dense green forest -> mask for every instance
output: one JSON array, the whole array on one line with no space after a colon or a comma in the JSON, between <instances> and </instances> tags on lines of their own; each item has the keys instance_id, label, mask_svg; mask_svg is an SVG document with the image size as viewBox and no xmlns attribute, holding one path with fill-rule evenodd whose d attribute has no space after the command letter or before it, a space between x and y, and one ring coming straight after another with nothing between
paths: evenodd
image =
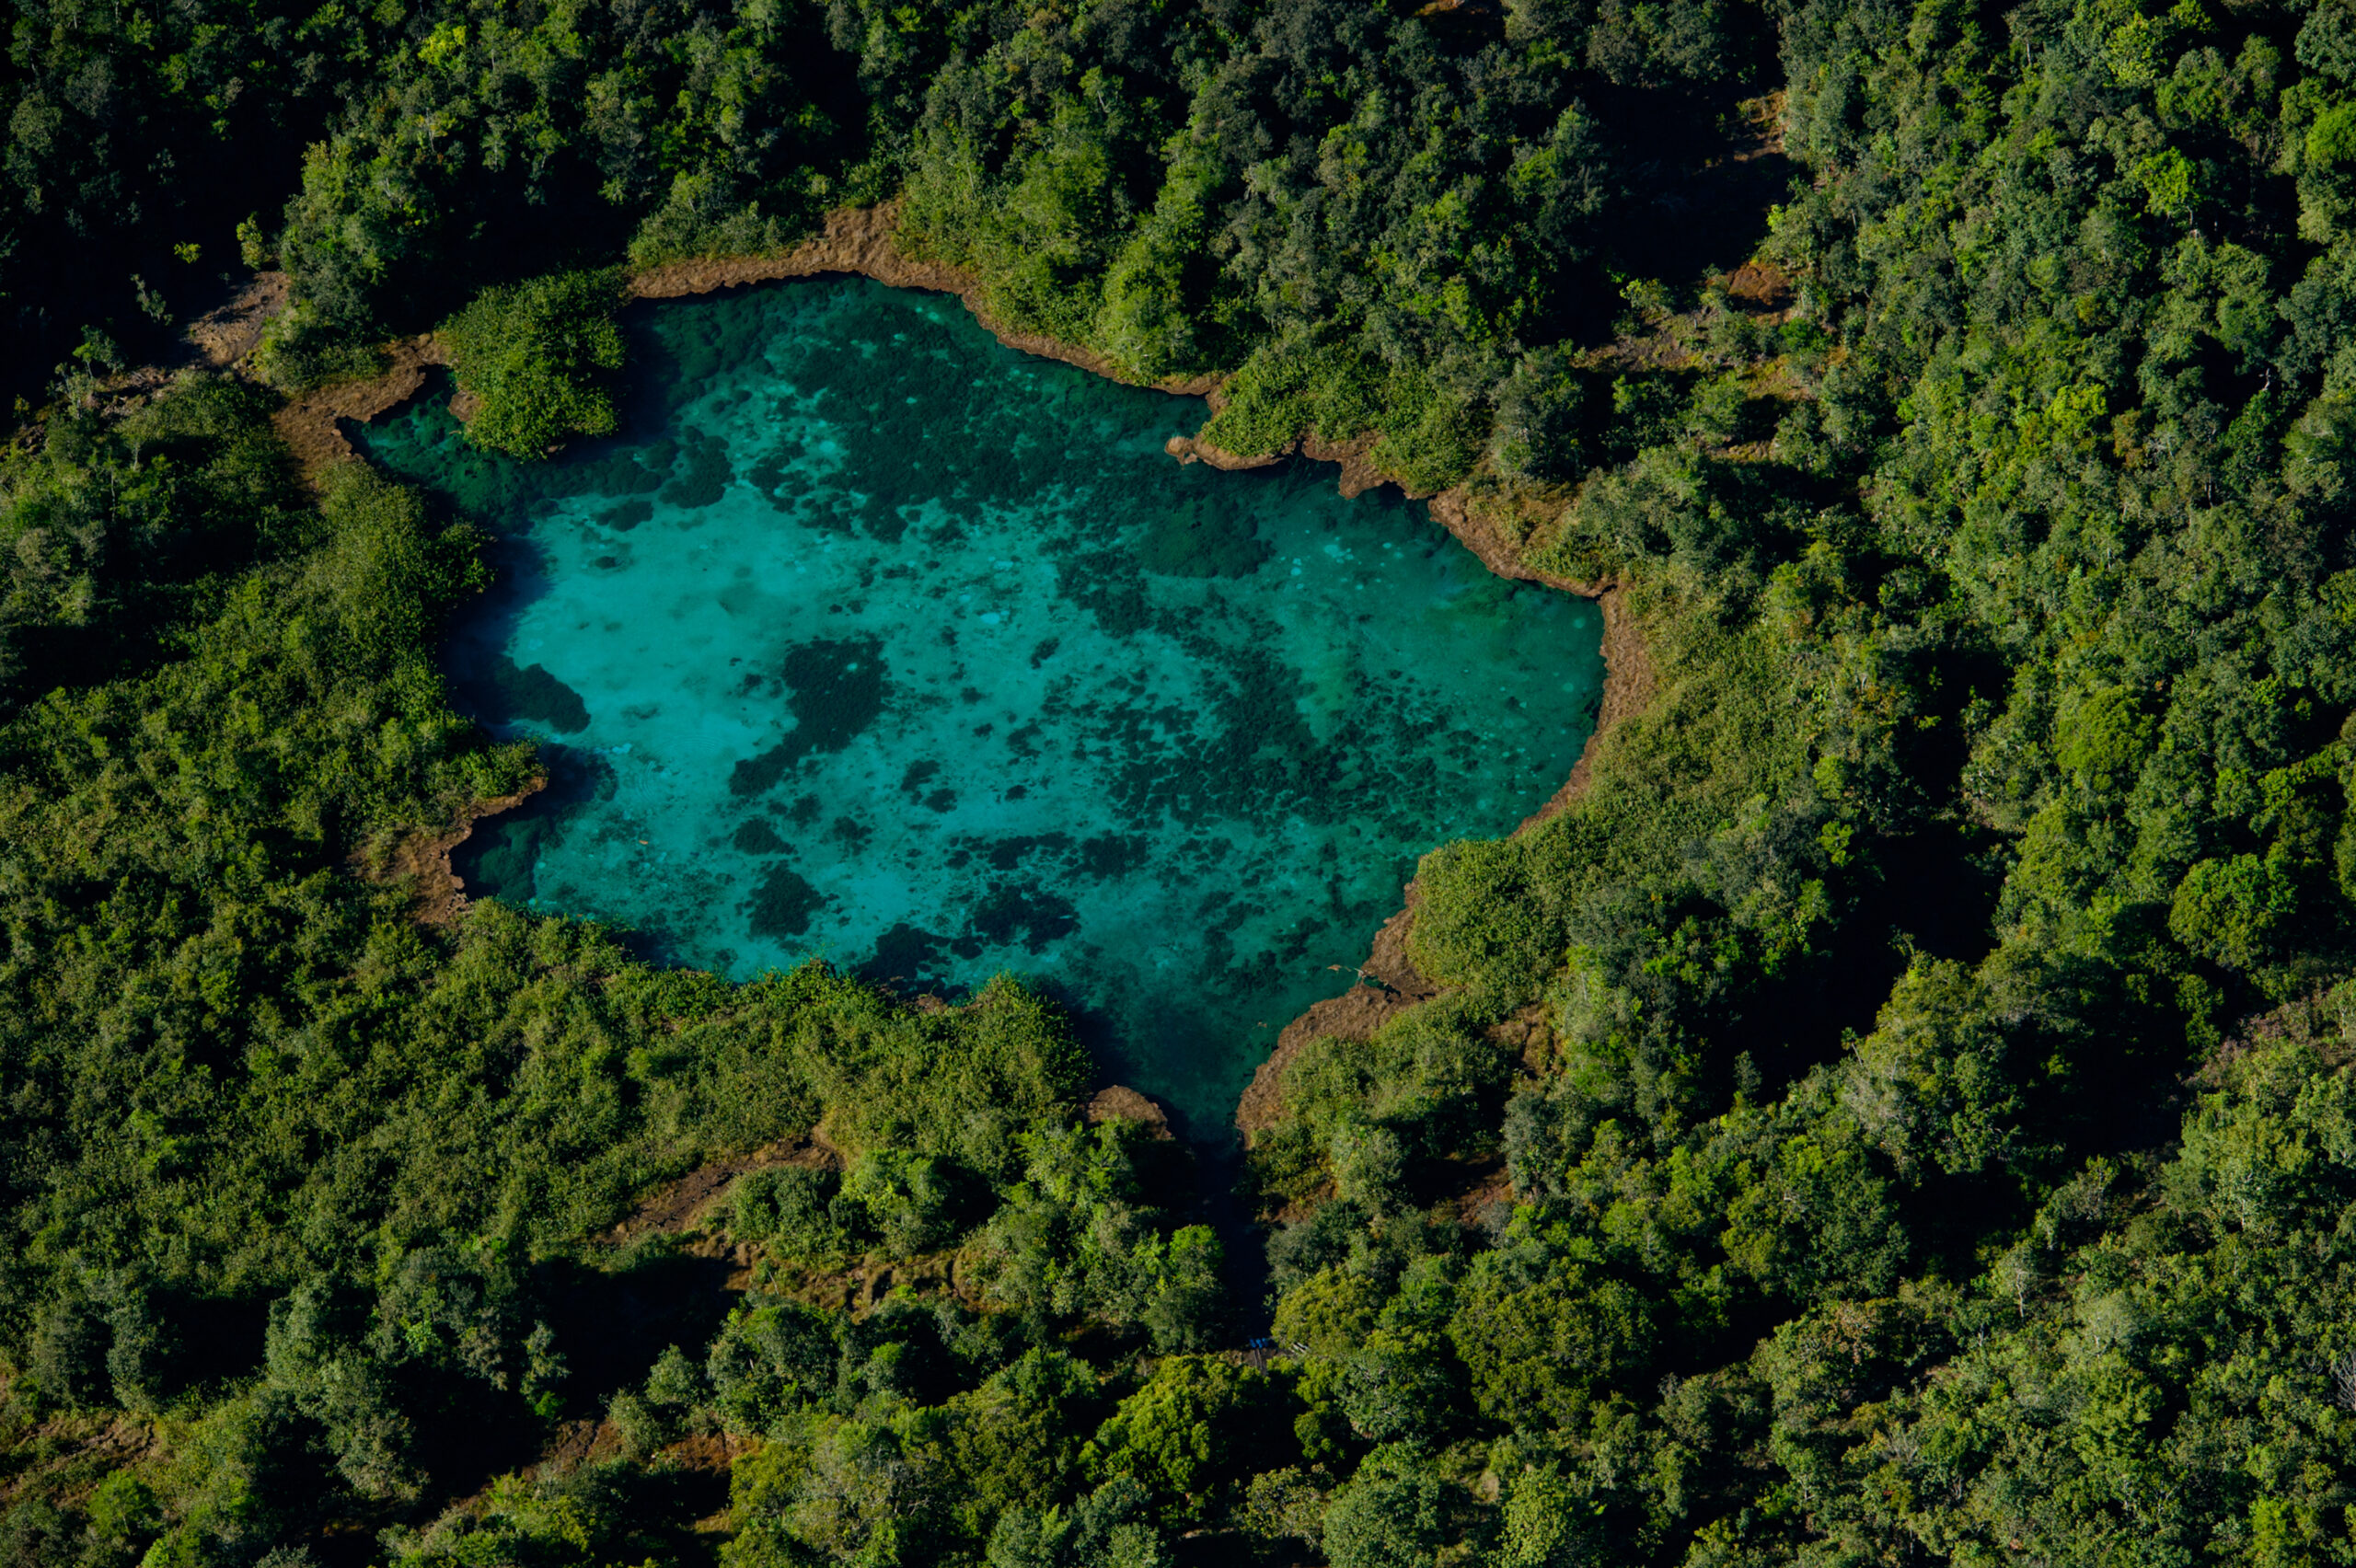
<instances>
[{"instance_id":1,"label":"dense green forest","mask_svg":"<svg viewBox=\"0 0 2356 1568\"><path fill-rule=\"evenodd\" d=\"M1144 1568L1150 1564L2350 1563L2356 1552L2356 6L2346 0L981 0L954 7L808 0L17 0L8 46L0 356L21 425L0 478L0 1568L358 1568L399 1562ZM1427 857L1408 951L1438 996L1295 1055L1240 1168L1254 1226L1212 1223L1229 1170L1133 1121L1083 1116L1096 1071L1052 1007L1011 979L945 1010L814 967L742 986L639 963L606 932L478 904L455 926L418 921L404 856L534 771L450 709L432 653L440 617L486 580L477 527L354 465L306 486L269 423L283 400L442 322L487 444L524 454L614 423L616 268L775 250L840 205L892 200L907 251L970 270L999 320L1090 347L1132 375L1229 375L1207 440L1241 455L1351 440L1419 492L1450 486L1535 569L1623 588L1653 668L1651 702L1599 744L1587 793L1540 828ZM292 289L247 377L120 378L258 267ZM664 1194L733 1174L697 1223Z\"/></svg>"}]
</instances>

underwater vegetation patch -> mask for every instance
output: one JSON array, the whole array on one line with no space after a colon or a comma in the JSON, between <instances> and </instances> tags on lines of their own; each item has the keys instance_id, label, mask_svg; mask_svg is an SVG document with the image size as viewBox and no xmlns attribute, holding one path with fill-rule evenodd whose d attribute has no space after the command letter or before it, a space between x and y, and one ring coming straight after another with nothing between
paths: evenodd
<instances>
[{"instance_id":1,"label":"underwater vegetation patch","mask_svg":"<svg viewBox=\"0 0 2356 1568\"><path fill-rule=\"evenodd\" d=\"M975 907L969 922L969 934L955 945L962 957L978 957L983 951L1017 947L1034 957L1045 952L1053 943L1079 929L1080 913L1074 904L1045 889L1002 882L992 886Z\"/></svg>"},{"instance_id":2,"label":"underwater vegetation patch","mask_svg":"<svg viewBox=\"0 0 2356 1568\"><path fill-rule=\"evenodd\" d=\"M772 787L808 755L840 751L872 724L882 711L887 688L886 669L878 639L819 640L795 647L784 656L782 670L793 727L784 739L756 757L739 762L731 773L730 790L736 795L753 795Z\"/></svg>"},{"instance_id":3,"label":"underwater vegetation patch","mask_svg":"<svg viewBox=\"0 0 2356 1568\"><path fill-rule=\"evenodd\" d=\"M489 723L509 723L523 721L536 721L559 733L575 733L588 727L590 714L580 694L537 663L521 667L504 654L492 654L474 668L469 695L479 694L478 716Z\"/></svg>"},{"instance_id":4,"label":"underwater vegetation patch","mask_svg":"<svg viewBox=\"0 0 2356 1568\"><path fill-rule=\"evenodd\" d=\"M1149 523L1137 550L1138 563L1149 572L1172 576L1241 578L1259 569L1272 554L1272 547L1260 537L1240 497L1213 494L1183 497Z\"/></svg>"},{"instance_id":5,"label":"underwater vegetation patch","mask_svg":"<svg viewBox=\"0 0 2356 1568\"><path fill-rule=\"evenodd\" d=\"M711 505L721 499L733 478L726 442L690 427L682 432L682 443L687 457L684 472L662 490L660 499L668 505L684 511Z\"/></svg>"},{"instance_id":6,"label":"underwater vegetation patch","mask_svg":"<svg viewBox=\"0 0 2356 1568\"><path fill-rule=\"evenodd\" d=\"M787 842L768 821L757 817L746 821L738 827L730 841L737 850L747 855L760 856L780 853L788 848Z\"/></svg>"},{"instance_id":7,"label":"underwater vegetation patch","mask_svg":"<svg viewBox=\"0 0 2356 1568\"><path fill-rule=\"evenodd\" d=\"M826 903L824 895L790 866L780 864L768 868L746 907L749 928L755 934L774 938L798 937L810 930L814 915Z\"/></svg>"}]
</instances>

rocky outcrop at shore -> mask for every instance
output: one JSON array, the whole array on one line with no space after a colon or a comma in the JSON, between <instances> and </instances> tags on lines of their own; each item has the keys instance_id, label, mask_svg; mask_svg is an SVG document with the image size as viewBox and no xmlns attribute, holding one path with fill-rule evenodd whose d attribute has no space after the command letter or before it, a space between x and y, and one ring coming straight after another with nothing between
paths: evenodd
<instances>
[{"instance_id":1,"label":"rocky outcrop at shore","mask_svg":"<svg viewBox=\"0 0 2356 1568\"><path fill-rule=\"evenodd\" d=\"M1172 436L1165 444L1165 451L1183 465L1199 461L1225 471L1241 471L1270 466L1294 455L1340 465L1339 488L1344 498L1352 498L1385 483L1398 482L1380 469L1370 457L1377 437L1369 432L1347 442L1329 442L1311 432L1274 453L1253 456L1236 455L1198 437ZM1217 410L1221 400L1216 388L1205 394ZM1424 499L1410 489L1409 499Z\"/></svg>"},{"instance_id":2,"label":"rocky outcrop at shore","mask_svg":"<svg viewBox=\"0 0 2356 1568\"><path fill-rule=\"evenodd\" d=\"M1085 1121L1091 1125L1112 1121L1128 1121L1141 1125L1151 1139L1171 1140L1173 1136L1163 1107L1140 1091L1126 1085L1113 1084L1100 1090L1084 1108Z\"/></svg>"}]
</instances>

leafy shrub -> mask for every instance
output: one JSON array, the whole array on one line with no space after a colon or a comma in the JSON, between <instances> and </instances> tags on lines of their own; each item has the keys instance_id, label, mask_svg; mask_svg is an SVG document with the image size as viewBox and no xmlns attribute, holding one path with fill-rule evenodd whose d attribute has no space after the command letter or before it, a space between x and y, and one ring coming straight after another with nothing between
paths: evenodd
<instances>
[{"instance_id":1,"label":"leafy shrub","mask_svg":"<svg viewBox=\"0 0 2356 1568\"><path fill-rule=\"evenodd\" d=\"M623 365L623 339L612 317L620 300L618 270L566 272L488 290L440 328L458 386L478 400L467 432L475 444L520 457L538 457L573 435L607 435L617 427L609 379Z\"/></svg>"},{"instance_id":2,"label":"leafy shrub","mask_svg":"<svg viewBox=\"0 0 2356 1568\"><path fill-rule=\"evenodd\" d=\"M1150 1378L1103 1423L1083 1452L1089 1472L1104 1481L1126 1477L1143 1487L1165 1519L1173 1524L1218 1516L1249 1476L1284 1462L1289 1446L1289 1402L1278 1382L1263 1373L1214 1357L1176 1355L1158 1363Z\"/></svg>"},{"instance_id":3,"label":"leafy shrub","mask_svg":"<svg viewBox=\"0 0 2356 1568\"><path fill-rule=\"evenodd\" d=\"M1411 1453L1378 1450L1334 1495L1323 1516L1322 1548L1333 1568L1417 1568L1435 1563L1448 1539L1445 1492L1440 1481L1415 1462Z\"/></svg>"},{"instance_id":4,"label":"leafy shrub","mask_svg":"<svg viewBox=\"0 0 2356 1568\"><path fill-rule=\"evenodd\" d=\"M895 1148L867 1152L852 1163L828 1212L853 1240L869 1236L879 1238L887 1251L906 1258L953 1240L973 1210L973 1198L963 1172L947 1161Z\"/></svg>"},{"instance_id":5,"label":"leafy shrub","mask_svg":"<svg viewBox=\"0 0 2356 1568\"><path fill-rule=\"evenodd\" d=\"M2168 917L2169 931L2191 951L2228 968L2248 970L2262 963L2274 952L2277 934L2296 906L2295 888L2276 861L2245 854L2224 859L2205 859L2191 867L2175 892Z\"/></svg>"},{"instance_id":6,"label":"leafy shrub","mask_svg":"<svg viewBox=\"0 0 2356 1568\"><path fill-rule=\"evenodd\" d=\"M1421 371L1394 369L1385 388L1376 423L1381 432L1370 456L1386 473L1396 476L1412 494L1435 494L1468 476L1489 439L1491 422L1486 411L1443 389Z\"/></svg>"},{"instance_id":7,"label":"leafy shrub","mask_svg":"<svg viewBox=\"0 0 2356 1568\"><path fill-rule=\"evenodd\" d=\"M729 1229L736 1238L767 1244L783 1257L823 1265L832 1261L849 1245L851 1239L832 1216L831 1208L842 1181L833 1170L790 1165L756 1170L740 1177L731 1189Z\"/></svg>"},{"instance_id":8,"label":"leafy shrub","mask_svg":"<svg viewBox=\"0 0 2356 1568\"><path fill-rule=\"evenodd\" d=\"M1562 484L1583 477L1588 465L1591 388L1588 376L1572 366L1569 355L1559 349L1524 354L1500 390L1493 442L1498 466L1507 472L1546 484Z\"/></svg>"},{"instance_id":9,"label":"leafy shrub","mask_svg":"<svg viewBox=\"0 0 2356 1568\"><path fill-rule=\"evenodd\" d=\"M664 202L645 216L627 247L630 266L645 270L672 262L774 254L785 250L811 226L800 211L788 217L765 211L761 202L739 198L733 183L720 171L707 167L682 170L674 176Z\"/></svg>"},{"instance_id":10,"label":"leafy shrub","mask_svg":"<svg viewBox=\"0 0 2356 1568\"><path fill-rule=\"evenodd\" d=\"M732 1311L708 1353L705 1373L717 1409L733 1429L756 1434L769 1432L810 1402L826 1398L834 1389L837 1367L836 1323L828 1315L799 1303L757 1300Z\"/></svg>"},{"instance_id":11,"label":"leafy shrub","mask_svg":"<svg viewBox=\"0 0 2356 1568\"><path fill-rule=\"evenodd\" d=\"M1285 342L1261 346L1222 386L1223 406L1200 430L1199 439L1241 456L1266 456L1299 438L1315 421L1320 355L1305 345Z\"/></svg>"},{"instance_id":12,"label":"leafy shrub","mask_svg":"<svg viewBox=\"0 0 2356 1568\"><path fill-rule=\"evenodd\" d=\"M308 324L299 314L290 313L270 325L254 354L255 368L269 386L292 395L335 384L370 380L385 372L386 357L378 347L356 341L345 333Z\"/></svg>"},{"instance_id":13,"label":"leafy shrub","mask_svg":"<svg viewBox=\"0 0 2356 1568\"><path fill-rule=\"evenodd\" d=\"M1018 1505L1001 1516L988 1540L985 1568L1094 1568L1098 1563L1126 1568L1171 1568L1175 1561L1166 1536L1151 1520L1146 1489L1125 1476L1105 1483L1067 1508L1054 1507L1043 1512Z\"/></svg>"}]
</instances>

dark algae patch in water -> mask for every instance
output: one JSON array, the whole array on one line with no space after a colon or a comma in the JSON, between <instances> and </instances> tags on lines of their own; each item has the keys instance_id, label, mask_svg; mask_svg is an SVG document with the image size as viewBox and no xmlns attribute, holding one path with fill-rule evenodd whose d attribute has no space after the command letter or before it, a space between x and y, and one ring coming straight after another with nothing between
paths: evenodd
<instances>
[{"instance_id":1,"label":"dark algae patch in water","mask_svg":"<svg viewBox=\"0 0 2356 1568\"><path fill-rule=\"evenodd\" d=\"M783 739L756 758L738 763L731 776L730 791L740 796L756 795L775 786L813 752L839 752L870 728L884 712L885 669L880 640L866 638L845 640L822 639L791 650L781 663L791 726ZM748 693L760 689L758 672L749 672L742 688Z\"/></svg>"},{"instance_id":2,"label":"dark algae patch in water","mask_svg":"<svg viewBox=\"0 0 2356 1568\"><path fill-rule=\"evenodd\" d=\"M1316 464L1232 474L1172 462L1162 443L1200 425L1201 403L1126 387L1003 348L946 298L828 281L645 308L631 324L642 399L633 432L543 465L519 466L470 451L437 398L367 431L366 446L388 468L438 487L500 534L501 583L452 632L447 667L461 704L501 734L542 741L551 786L520 813L479 826L458 863L473 892L633 928L668 957L746 976L816 954L885 980L952 993L1010 969L1044 983L1075 1008L1109 1067L1213 1134L1286 1020L1346 985L1420 853L1453 837L1506 832L1563 782L1591 728L1601 683L1599 615L1588 603L1492 577L1417 505L1387 491L1344 502Z\"/></svg>"},{"instance_id":3,"label":"dark algae patch in water","mask_svg":"<svg viewBox=\"0 0 2356 1568\"><path fill-rule=\"evenodd\" d=\"M487 723L500 724L531 720L559 733L572 733L586 728L589 713L579 694L539 664L519 667L504 654L493 652L480 660L471 687L477 717Z\"/></svg>"}]
</instances>

